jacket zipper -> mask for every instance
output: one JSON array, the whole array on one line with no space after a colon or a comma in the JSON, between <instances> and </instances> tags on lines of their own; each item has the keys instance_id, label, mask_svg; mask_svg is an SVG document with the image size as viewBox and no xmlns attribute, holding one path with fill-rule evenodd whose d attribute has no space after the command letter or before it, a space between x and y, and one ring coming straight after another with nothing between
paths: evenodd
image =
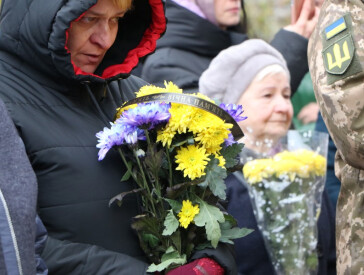
<instances>
[{"instance_id":1,"label":"jacket zipper","mask_svg":"<svg viewBox=\"0 0 364 275\"><path fill-rule=\"evenodd\" d=\"M12 246L14 250L13 253L15 253L16 264L18 269L18 273L19 275L23 275L22 265L21 262L19 250L15 233L12 222L7 204L2 191L0 188L0 229L1 227L0 233L1 231L0 236L2 240L2 244L5 245L10 244L10 242L12 242ZM4 254L4 258L6 265L6 266L14 264L15 263L12 263L14 257L9 257ZM11 236L11 240L10 241L6 233L8 231L10 231ZM4 217L3 213L4 214L6 219L5 224L3 222ZM8 228L3 228L7 226L8 224Z\"/></svg>"}]
</instances>

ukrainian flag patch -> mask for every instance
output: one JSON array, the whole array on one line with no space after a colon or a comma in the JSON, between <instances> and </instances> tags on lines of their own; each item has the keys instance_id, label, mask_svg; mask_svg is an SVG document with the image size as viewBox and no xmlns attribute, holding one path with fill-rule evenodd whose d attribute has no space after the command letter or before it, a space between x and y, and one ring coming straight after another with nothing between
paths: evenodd
<instances>
[{"instance_id":1,"label":"ukrainian flag patch","mask_svg":"<svg viewBox=\"0 0 364 275\"><path fill-rule=\"evenodd\" d=\"M327 27L325 29L325 35L327 40L333 37L339 33L347 29L347 26L344 17L341 17L333 23Z\"/></svg>"}]
</instances>

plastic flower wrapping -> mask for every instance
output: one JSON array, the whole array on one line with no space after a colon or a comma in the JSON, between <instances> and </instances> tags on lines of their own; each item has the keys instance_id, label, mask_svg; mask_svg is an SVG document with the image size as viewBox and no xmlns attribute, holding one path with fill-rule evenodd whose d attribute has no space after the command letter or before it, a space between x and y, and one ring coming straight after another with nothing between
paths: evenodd
<instances>
[{"instance_id":1,"label":"plastic flower wrapping","mask_svg":"<svg viewBox=\"0 0 364 275\"><path fill-rule=\"evenodd\" d=\"M262 234L268 251L277 274L317 274L318 262L317 249L317 221L320 214L322 192L324 188L325 181L328 138L327 134L312 131L300 132L292 130L262 158L256 158L246 162L243 169L243 173L247 184L258 226Z\"/></svg>"},{"instance_id":2,"label":"plastic flower wrapping","mask_svg":"<svg viewBox=\"0 0 364 275\"><path fill-rule=\"evenodd\" d=\"M133 180L136 188L129 192L119 194L110 200L110 204L117 203L122 207L123 198L131 193L136 193L141 197L143 212L133 220L131 227L137 232L141 247L151 262L147 272L166 271L187 263L194 251L206 248L216 248L219 243L233 243L233 239L248 235L252 230L237 227L236 221L219 207L219 201L226 199L224 180L230 172L241 169L238 156L244 146L234 140L233 131L237 126L236 122L244 119L242 106L221 104L217 106L214 101L199 93L191 95L183 94L181 89L171 83L165 83L165 89L150 85L142 87L136 94L136 98L120 107L111 126L96 134L98 140L99 160L103 160L110 149L117 149L127 169L122 181ZM230 123L221 118L221 113L230 118Z\"/></svg>"}]
</instances>

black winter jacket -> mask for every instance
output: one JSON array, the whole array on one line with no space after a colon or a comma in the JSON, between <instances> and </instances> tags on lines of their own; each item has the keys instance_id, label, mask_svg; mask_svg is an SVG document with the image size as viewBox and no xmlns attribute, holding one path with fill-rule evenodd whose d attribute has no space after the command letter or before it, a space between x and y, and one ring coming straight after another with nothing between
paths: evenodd
<instances>
[{"instance_id":1,"label":"black winter jacket","mask_svg":"<svg viewBox=\"0 0 364 275\"><path fill-rule=\"evenodd\" d=\"M181 88L191 91L198 91L198 82L201 75L208 67L212 59L221 51L229 47L240 43L248 39L247 35L232 31L226 31L222 30L207 20L170 0L166 0L166 14L168 21L166 34L158 41L156 53L147 57L142 67L141 77L149 82L162 87L164 80L172 81ZM284 30L280 30L271 42L271 45L281 52L287 63L291 76L291 88L293 92L297 89L303 77L308 70L307 53L308 40L298 34Z\"/></svg>"},{"instance_id":2,"label":"black winter jacket","mask_svg":"<svg viewBox=\"0 0 364 275\"><path fill-rule=\"evenodd\" d=\"M165 30L166 22L162 0L137 0L133 2L133 7L120 22L116 40L105 56L102 62L94 74L86 73L72 63L66 45L67 32L71 21L76 19L98 1L96 0L16 0L2 0L2 6L0 22L0 96L4 101L21 138L25 145L27 153L38 180L38 202L39 214L47 229L49 236L42 256L45 260L51 274L145 274L147 264L136 235L130 227L131 218L140 213L138 199L134 196L128 196L123 202L122 207L108 205L110 199L117 194L134 188L133 182L119 182L126 170L117 152L109 152L107 158L101 162L97 161L96 134L112 121L117 107L133 96L145 82L135 76L129 76L130 72L138 63L139 59L155 50L156 41ZM201 256L210 256L217 260L231 274L236 272L232 255L224 246L222 250L206 251Z\"/></svg>"}]
</instances>

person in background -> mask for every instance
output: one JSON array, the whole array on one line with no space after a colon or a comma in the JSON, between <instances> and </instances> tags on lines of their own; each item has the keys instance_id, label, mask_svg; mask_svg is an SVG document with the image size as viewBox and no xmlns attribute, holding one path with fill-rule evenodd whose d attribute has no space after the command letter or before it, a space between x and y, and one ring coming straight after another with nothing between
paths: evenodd
<instances>
[{"instance_id":1,"label":"person in background","mask_svg":"<svg viewBox=\"0 0 364 275\"><path fill-rule=\"evenodd\" d=\"M166 33L162 39L158 41L156 53L146 59L142 67L141 77L154 85L163 86L164 80L172 81L186 91L197 91L199 78L209 65L212 59L221 51L229 47L240 43L248 39L245 31L242 27L241 14L245 12L243 4L240 0L166 0L166 15L168 19L168 25ZM310 35L317 21L318 9L313 6L311 0L304 0L303 9L298 19L294 24L287 26L279 31L271 42L271 45L280 51L286 60L292 77L291 82L291 87L294 92L308 70L307 59L307 39Z\"/></svg>"},{"instance_id":2,"label":"person in background","mask_svg":"<svg viewBox=\"0 0 364 275\"><path fill-rule=\"evenodd\" d=\"M211 63L207 70L202 74L199 84L201 93L205 94L211 98L227 103L241 104L244 110L244 114L249 118L239 123L245 135L243 141L245 145L241 156L244 163L250 157L266 152L276 141L285 135L290 127L293 114L293 108L290 100L291 92L289 83L290 75L285 61L280 53L265 42L261 40L252 39L222 51ZM253 233L235 241L235 248L237 256L238 271L242 274L274 274L274 270L264 243L262 235L257 226L248 191L243 183L244 179L241 172L236 172L227 178L227 209L237 220L239 226L254 229ZM321 212L318 222L318 243L317 247L319 258L319 274L335 274L335 268L334 213L325 191L324 190Z\"/></svg>"},{"instance_id":3,"label":"person in background","mask_svg":"<svg viewBox=\"0 0 364 275\"><path fill-rule=\"evenodd\" d=\"M0 171L0 274L10 274L14 275L29 274L47 274L47 269L44 262L40 257L46 238L46 231L40 220L36 215L37 184L36 177L27 157L23 143L19 137L3 102L0 99L0 154L1 158Z\"/></svg>"},{"instance_id":4,"label":"person in background","mask_svg":"<svg viewBox=\"0 0 364 275\"><path fill-rule=\"evenodd\" d=\"M356 0L344 1L326 0L322 7L319 22L310 40L308 53L311 77L313 81L315 93L322 117L337 149L335 157L335 174L341 183L336 210L336 230L337 270L338 274L362 274L364 269L364 256L363 252L364 242L363 228L364 224L363 210L364 206L364 195L363 191L364 177L364 102L363 98L364 84L364 49L363 45L364 11L364 1Z\"/></svg>"},{"instance_id":5,"label":"person in background","mask_svg":"<svg viewBox=\"0 0 364 275\"><path fill-rule=\"evenodd\" d=\"M0 16L0 95L23 142L29 159L38 181L38 213L48 232L48 236L42 255L51 274L119 274L145 274L148 264L139 244L137 236L131 227L131 219L142 212L137 196L132 195L123 201L122 207L114 206L109 207L109 200L118 193L131 191L135 187L132 181L119 183L126 170L117 152L109 152L107 160L101 162L97 161L96 134L112 121L117 108L125 101L134 97L134 93L147 83L129 73L137 65L140 58L155 51L156 40L164 33L166 26L163 1L159 0L140 1L122 0L76 0L64 1L20 0L16 1L2 0L2 8ZM178 273L180 269L186 274L193 274L196 267L215 270L215 274L235 274L236 268L229 246L219 246L216 250L206 249L194 254L191 263L171 271Z\"/></svg>"},{"instance_id":6,"label":"person in background","mask_svg":"<svg viewBox=\"0 0 364 275\"><path fill-rule=\"evenodd\" d=\"M321 112L319 112L317 122L316 120L315 130L329 134L329 140L327 162L327 166L326 181L325 186L331 202L334 208L335 209L336 209L338 197L339 195L341 183L335 174L335 167L334 169L335 163L335 155L337 150L332 138L326 126L322 117Z\"/></svg>"}]
</instances>

